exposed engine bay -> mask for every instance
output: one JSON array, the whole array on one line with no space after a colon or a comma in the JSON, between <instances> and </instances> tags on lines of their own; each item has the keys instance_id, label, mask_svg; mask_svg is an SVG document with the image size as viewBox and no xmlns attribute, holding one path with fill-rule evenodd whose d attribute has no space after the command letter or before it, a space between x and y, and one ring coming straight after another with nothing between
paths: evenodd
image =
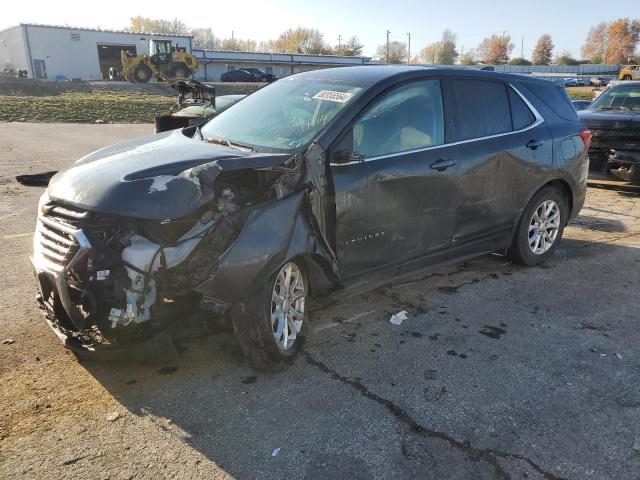
<instances>
[{"instance_id":1,"label":"exposed engine bay","mask_svg":"<svg viewBox=\"0 0 640 480\"><path fill-rule=\"evenodd\" d=\"M292 157L281 166L225 171L215 162L194 167L174 175L151 177L147 195L167 194L186 181L195 184L201 197L208 199L192 212L179 218L145 219L81 209L49 197L46 192L41 198L32 259L40 285L39 299L48 321L67 346L91 350L120 346L148 339L151 333L161 330L167 322L202 311L221 313L229 306L229 299L209 298L197 289L215 276L220 266L220 259L240 233L246 221L263 209L281 200L300 188L299 159Z\"/></svg>"}]
</instances>

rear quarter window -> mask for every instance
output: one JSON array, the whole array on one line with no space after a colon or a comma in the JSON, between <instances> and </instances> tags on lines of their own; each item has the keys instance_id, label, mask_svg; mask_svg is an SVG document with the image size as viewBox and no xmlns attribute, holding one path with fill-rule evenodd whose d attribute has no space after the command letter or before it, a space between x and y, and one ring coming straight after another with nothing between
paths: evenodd
<instances>
[{"instance_id":1,"label":"rear quarter window","mask_svg":"<svg viewBox=\"0 0 640 480\"><path fill-rule=\"evenodd\" d=\"M550 109L563 119L571 121L578 121L577 113L570 100L563 85L557 85L549 80L548 84L543 83L525 82L521 84Z\"/></svg>"},{"instance_id":2,"label":"rear quarter window","mask_svg":"<svg viewBox=\"0 0 640 480\"><path fill-rule=\"evenodd\" d=\"M511 88L509 88L509 97L511 108L513 127L515 131L523 129L535 122L535 116L518 93Z\"/></svg>"},{"instance_id":3,"label":"rear quarter window","mask_svg":"<svg viewBox=\"0 0 640 480\"><path fill-rule=\"evenodd\" d=\"M450 128L448 133L450 137L449 141L459 141L490 136L512 131L512 122L507 87L505 83L472 79L450 79L447 83L450 101L448 106L453 122L449 123Z\"/></svg>"}]
</instances>

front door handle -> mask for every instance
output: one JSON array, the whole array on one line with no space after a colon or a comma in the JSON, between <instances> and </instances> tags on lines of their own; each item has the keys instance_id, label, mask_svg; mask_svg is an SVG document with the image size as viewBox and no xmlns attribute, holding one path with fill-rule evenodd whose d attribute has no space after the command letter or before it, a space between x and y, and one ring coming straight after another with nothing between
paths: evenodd
<instances>
[{"instance_id":1,"label":"front door handle","mask_svg":"<svg viewBox=\"0 0 640 480\"><path fill-rule=\"evenodd\" d=\"M437 170L439 171L443 171L452 166L456 165L456 161L451 159L441 159L431 164L431 169Z\"/></svg>"},{"instance_id":2,"label":"front door handle","mask_svg":"<svg viewBox=\"0 0 640 480\"><path fill-rule=\"evenodd\" d=\"M543 142L534 140L530 140L526 145L527 148L534 150L543 145Z\"/></svg>"}]
</instances>

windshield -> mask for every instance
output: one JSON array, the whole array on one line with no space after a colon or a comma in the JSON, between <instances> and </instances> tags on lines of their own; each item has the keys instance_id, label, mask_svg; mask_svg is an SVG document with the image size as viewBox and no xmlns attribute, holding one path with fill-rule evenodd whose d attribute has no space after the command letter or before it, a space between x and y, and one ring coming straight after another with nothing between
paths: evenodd
<instances>
[{"instance_id":1,"label":"windshield","mask_svg":"<svg viewBox=\"0 0 640 480\"><path fill-rule=\"evenodd\" d=\"M292 152L308 144L344 107L355 99L362 91L362 87L344 83L298 79L291 77L276 82L257 91L214 118L202 130L203 137L208 140L229 142L233 144L246 146L259 150Z\"/></svg>"},{"instance_id":2,"label":"windshield","mask_svg":"<svg viewBox=\"0 0 640 480\"><path fill-rule=\"evenodd\" d=\"M589 110L619 110L640 111L640 86L621 86L619 87L611 88L605 91L593 102L589 108Z\"/></svg>"}]
</instances>

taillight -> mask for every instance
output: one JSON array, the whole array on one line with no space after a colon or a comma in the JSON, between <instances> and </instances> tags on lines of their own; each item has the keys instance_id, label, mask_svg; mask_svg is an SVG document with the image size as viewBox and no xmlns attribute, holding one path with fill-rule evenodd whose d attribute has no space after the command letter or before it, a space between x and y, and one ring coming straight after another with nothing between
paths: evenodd
<instances>
[{"instance_id":1,"label":"taillight","mask_svg":"<svg viewBox=\"0 0 640 480\"><path fill-rule=\"evenodd\" d=\"M580 130L580 136L584 143L587 149L590 148L592 136L592 134L590 130L586 128L584 128Z\"/></svg>"}]
</instances>

